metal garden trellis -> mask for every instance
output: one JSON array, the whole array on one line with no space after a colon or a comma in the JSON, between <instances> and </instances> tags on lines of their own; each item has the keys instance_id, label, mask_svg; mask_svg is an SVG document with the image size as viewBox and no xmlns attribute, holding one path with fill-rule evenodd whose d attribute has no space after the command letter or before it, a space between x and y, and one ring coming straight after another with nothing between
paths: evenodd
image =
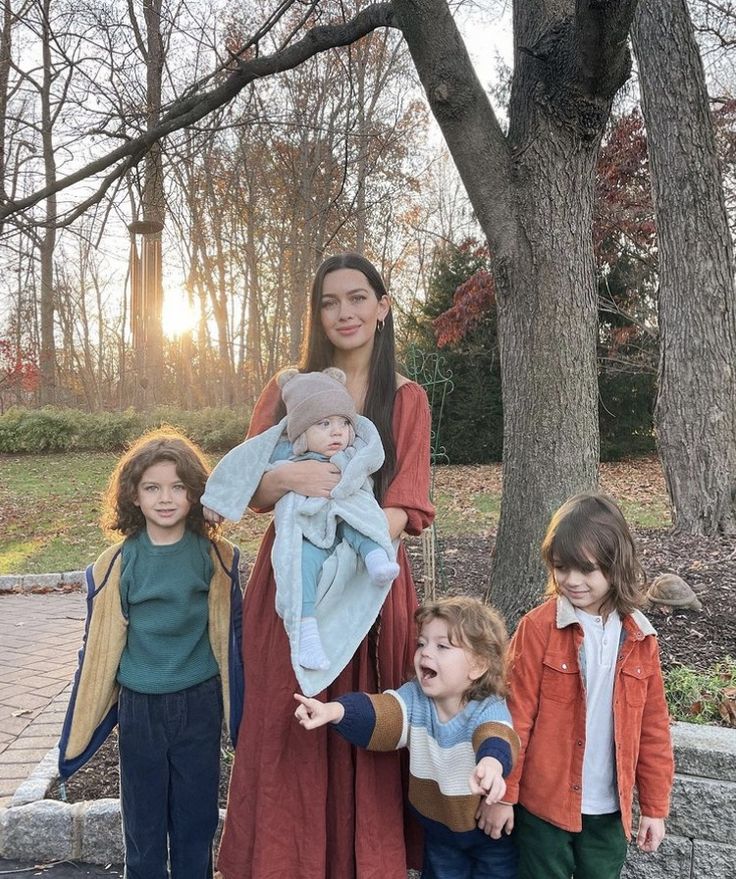
<instances>
[{"instance_id":1,"label":"metal garden trellis","mask_svg":"<svg viewBox=\"0 0 736 879\"><path fill-rule=\"evenodd\" d=\"M438 463L449 463L449 458L440 438L446 398L453 390L452 372L446 365L445 358L436 352L427 353L413 347L408 350L405 362L407 372L410 378L422 386L427 393L432 413L432 424L430 446L431 470L430 499L434 499L434 490L436 467ZM422 548L424 572L424 599L434 600L436 596L437 578L444 584L445 577L435 523L422 532Z\"/></svg>"}]
</instances>

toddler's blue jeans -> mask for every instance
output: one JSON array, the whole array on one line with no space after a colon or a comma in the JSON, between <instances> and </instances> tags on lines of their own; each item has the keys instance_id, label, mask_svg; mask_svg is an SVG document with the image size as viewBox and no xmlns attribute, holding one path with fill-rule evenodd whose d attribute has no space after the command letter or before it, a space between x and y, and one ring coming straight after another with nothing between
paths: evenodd
<instances>
[{"instance_id":1,"label":"toddler's blue jeans","mask_svg":"<svg viewBox=\"0 0 736 879\"><path fill-rule=\"evenodd\" d=\"M126 879L168 879L167 863L170 857L171 879L212 879L212 844L218 821L218 799L222 701L220 679L216 676L198 685L170 694L144 694L121 688L118 710L121 795L125 849Z\"/></svg>"},{"instance_id":2,"label":"toddler's blue jeans","mask_svg":"<svg viewBox=\"0 0 736 879\"><path fill-rule=\"evenodd\" d=\"M491 838L480 830L460 834L457 842L434 837L431 833L425 833L423 879L516 879L517 871L517 854L515 845L510 836L504 835L497 840Z\"/></svg>"}]
</instances>

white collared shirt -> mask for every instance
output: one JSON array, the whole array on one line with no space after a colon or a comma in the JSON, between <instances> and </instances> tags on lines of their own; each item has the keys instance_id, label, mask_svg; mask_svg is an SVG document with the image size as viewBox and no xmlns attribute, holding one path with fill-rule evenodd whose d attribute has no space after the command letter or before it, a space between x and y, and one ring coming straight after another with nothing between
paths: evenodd
<instances>
[{"instance_id":1,"label":"white collared shirt","mask_svg":"<svg viewBox=\"0 0 736 879\"><path fill-rule=\"evenodd\" d=\"M618 649L622 626L620 617L614 609L605 620L601 617L576 609L575 614L584 631L583 645L586 693L586 737L583 767L582 813L594 815L615 812L620 808L616 776L613 713L613 695Z\"/></svg>"}]
</instances>

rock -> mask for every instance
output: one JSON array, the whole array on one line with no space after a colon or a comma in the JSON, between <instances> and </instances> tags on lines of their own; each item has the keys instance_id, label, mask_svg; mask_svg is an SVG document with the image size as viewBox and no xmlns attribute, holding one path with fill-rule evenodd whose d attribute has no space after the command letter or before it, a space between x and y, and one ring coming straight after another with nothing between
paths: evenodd
<instances>
[{"instance_id":1,"label":"rock","mask_svg":"<svg viewBox=\"0 0 736 879\"><path fill-rule=\"evenodd\" d=\"M651 583L647 593L647 598L651 603L672 608L680 608L697 611L702 611L702 605L692 589L683 579L674 574L667 573L659 576Z\"/></svg>"},{"instance_id":2,"label":"rock","mask_svg":"<svg viewBox=\"0 0 736 879\"><path fill-rule=\"evenodd\" d=\"M634 843L630 844L625 864L621 875L623 879L691 879L691 876L700 876L701 874L692 872L693 844L690 839L667 834L656 853L642 853Z\"/></svg>"},{"instance_id":3,"label":"rock","mask_svg":"<svg viewBox=\"0 0 736 879\"><path fill-rule=\"evenodd\" d=\"M48 573L46 574L27 574L23 576L21 588L24 592L43 591L51 591L57 589L62 579L61 573Z\"/></svg>"},{"instance_id":4,"label":"rock","mask_svg":"<svg viewBox=\"0 0 736 879\"><path fill-rule=\"evenodd\" d=\"M68 860L74 858L72 827L72 808L67 804L46 799L32 804L4 809L0 814L2 830L0 838L0 852L5 859L43 861Z\"/></svg>"},{"instance_id":5,"label":"rock","mask_svg":"<svg viewBox=\"0 0 736 879\"><path fill-rule=\"evenodd\" d=\"M81 860L88 863L122 863L124 859L124 852L122 823L119 799L108 798L88 802L79 818L81 825Z\"/></svg>"},{"instance_id":6,"label":"rock","mask_svg":"<svg viewBox=\"0 0 736 879\"><path fill-rule=\"evenodd\" d=\"M736 845L717 844L695 839L693 855L693 869L692 876L697 877L708 877L708 879L733 879L736 860Z\"/></svg>"},{"instance_id":7,"label":"rock","mask_svg":"<svg viewBox=\"0 0 736 879\"><path fill-rule=\"evenodd\" d=\"M670 817L667 821L668 832L677 835L697 835L698 838L718 843L733 844L736 823L736 781L719 781L686 776L676 775L673 791Z\"/></svg>"},{"instance_id":8,"label":"rock","mask_svg":"<svg viewBox=\"0 0 736 879\"><path fill-rule=\"evenodd\" d=\"M675 753L676 768L678 775L691 775L720 780L726 779L736 782L736 731L728 728L677 722L672 725L672 736Z\"/></svg>"}]
</instances>

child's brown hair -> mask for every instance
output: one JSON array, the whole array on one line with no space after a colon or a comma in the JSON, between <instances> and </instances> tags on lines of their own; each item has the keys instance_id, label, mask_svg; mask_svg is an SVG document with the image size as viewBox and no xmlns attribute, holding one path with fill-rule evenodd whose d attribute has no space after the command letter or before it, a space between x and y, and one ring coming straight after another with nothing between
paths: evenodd
<instances>
[{"instance_id":1,"label":"child's brown hair","mask_svg":"<svg viewBox=\"0 0 736 879\"><path fill-rule=\"evenodd\" d=\"M426 623L438 618L447 624L449 643L466 649L489 666L484 674L470 685L463 695L465 701L480 700L492 695L506 696L506 652L508 637L504 621L498 612L478 599L464 596L456 596L425 603L416 610L414 617L418 632Z\"/></svg>"},{"instance_id":2,"label":"child's brown hair","mask_svg":"<svg viewBox=\"0 0 736 879\"><path fill-rule=\"evenodd\" d=\"M146 433L133 443L119 460L110 478L104 497L101 524L106 532L130 536L145 528L145 517L135 502L140 481L145 470L163 460L174 463L178 477L185 486L191 507L186 520L186 529L207 537L213 537L218 529L205 521L200 501L210 469L202 451L191 441L173 428L163 427Z\"/></svg>"},{"instance_id":3,"label":"child's brown hair","mask_svg":"<svg viewBox=\"0 0 736 879\"><path fill-rule=\"evenodd\" d=\"M616 609L621 616L626 615L643 604L645 578L630 531L621 510L612 499L600 493L586 492L571 497L553 514L544 539L541 552L549 572L547 595L559 594L554 574L555 565L590 572L593 568L591 557L609 581L610 593L602 607Z\"/></svg>"}]
</instances>

